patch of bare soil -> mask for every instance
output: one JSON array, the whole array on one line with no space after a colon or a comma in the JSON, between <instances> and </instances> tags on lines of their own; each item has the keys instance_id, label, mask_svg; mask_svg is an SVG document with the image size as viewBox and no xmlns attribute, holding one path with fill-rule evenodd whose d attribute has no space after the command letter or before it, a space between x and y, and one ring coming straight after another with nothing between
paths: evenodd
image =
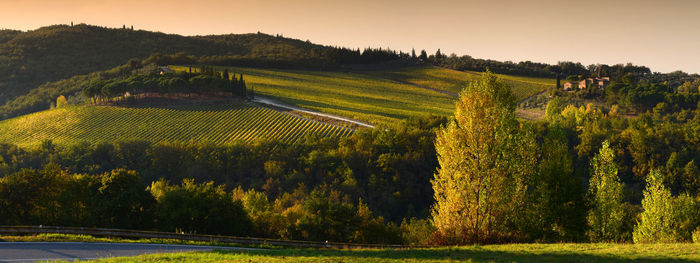
<instances>
[{"instance_id":1,"label":"patch of bare soil","mask_svg":"<svg viewBox=\"0 0 700 263\"><path fill-rule=\"evenodd\" d=\"M516 113L517 117L529 120L535 121L540 120L544 120L545 118L545 114L543 111L535 109L529 109L517 108Z\"/></svg>"}]
</instances>

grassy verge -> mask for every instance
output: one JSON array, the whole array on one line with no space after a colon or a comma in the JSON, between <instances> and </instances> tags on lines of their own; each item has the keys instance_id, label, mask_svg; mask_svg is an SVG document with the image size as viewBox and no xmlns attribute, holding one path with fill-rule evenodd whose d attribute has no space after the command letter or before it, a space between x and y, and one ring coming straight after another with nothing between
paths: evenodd
<instances>
[{"instance_id":1,"label":"grassy verge","mask_svg":"<svg viewBox=\"0 0 700 263\"><path fill-rule=\"evenodd\" d=\"M644 245L622 244L512 244L504 245L397 250L327 250L303 249L286 249L255 251L228 251L196 252L148 255L132 257L101 259L93 262L274 262L435 262L452 262L456 261L477 262L696 262L700 261L700 244L656 244Z\"/></svg>"},{"instance_id":2,"label":"grassy verge","mask_svg":"<svg viewBox=\"0 0 700 263\"><path fill-rule=\"evenodd\" d=\"M39 234L37 235L24 235L0 236L0 242L81 242L104 243L137 243L160 244L194 245L205 246L239 247L262 248L278 248L270 245L253 245L249 244L227 243L217 242L195 241L172 239L160 239L156 238L140 239L132 239L112 237L99 237L87 235L55 234Z\"/></svg>"}]
</instances>

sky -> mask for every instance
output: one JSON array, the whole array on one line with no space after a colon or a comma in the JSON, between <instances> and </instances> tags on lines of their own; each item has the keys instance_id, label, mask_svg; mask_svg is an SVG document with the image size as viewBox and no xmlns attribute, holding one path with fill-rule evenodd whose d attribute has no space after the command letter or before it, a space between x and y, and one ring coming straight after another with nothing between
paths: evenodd
<instances>
[{"instance_id":1,"label":"sky","mask_svg":"<svg viewBox=\"0 0 700 263\"><path fill-rule=\"evenodd\" d=\"M700 0L486 0L482 1L462 0L232 0L121 0L117 1L97 0L0 0L0 28L28 30L55 24L83 23L111 27L131 26L140 29L185 35L199 35L260 32L307 40L320 44L355 48L380 47L406 51L424 49L433 54L438 48L445 54L469 55L473 57L515 62L528 60L537 62L554 63L561 61L576 61L586 65L600 63L608 64L629 63L648 66L655 72L667 72L681 70L691 73L700 73Z\"/></svg>"}]
</instances>

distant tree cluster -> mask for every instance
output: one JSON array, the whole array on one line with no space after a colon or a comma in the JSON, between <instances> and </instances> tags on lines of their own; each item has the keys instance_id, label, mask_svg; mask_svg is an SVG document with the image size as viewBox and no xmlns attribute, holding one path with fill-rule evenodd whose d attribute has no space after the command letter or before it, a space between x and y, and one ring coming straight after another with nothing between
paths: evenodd
<instances>
[{"instance_id":1,"label":"distant tree cluster","mask_svg":"<svg viewBox=\"0 0 700 263\"><path fill-rule=\"evenodd\" d=\"M190 96L193 94L214 94L227 93L236 97L245 97L247 88L242 75L230 74L226 68L223 72L216 71L212 68L203 66L194 70L194 73L191 66L188 72L172 73L160 74L154 73L134 75L125 79L108 79L95 81L83 88L82 93L84 96L91 99L93 103L104 101L109 102L116 100L124 100L128 97L134 97L142 94L147 97L154 94L172 96Z\"/></svg>"}]
</instances>

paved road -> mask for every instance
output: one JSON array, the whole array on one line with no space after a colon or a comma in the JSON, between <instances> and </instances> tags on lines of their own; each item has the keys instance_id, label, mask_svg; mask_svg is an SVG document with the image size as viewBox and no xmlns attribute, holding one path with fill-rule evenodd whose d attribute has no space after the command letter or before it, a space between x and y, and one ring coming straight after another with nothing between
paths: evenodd
<instances>
[{"instance_id":1,"label":"paved road","mask_svg":"<svg viewBox=\"0 0 700 263\"><path fill-rule=\"evenodd\" d=\"M220 247L204 246L176 245L154 244L122 243L93 243L71 242L0 242L0 262L30 262L52 260L69 260L67 261L94 259L98 258L141 255L142 254L162 253L192 251L208 251L216 249L227 250L240 250L249 248Z\"/></svg>"},{"instance_id":2,"label":"paved road","mask_svg":"<svg viewBox=\"0 0 700 263\"><path fill-rule=\"evenodd\" d=\"M288 105L277 102L267 98L261 97L259 95L255 95L255 97L253 101L258 103L270 105L277 107L286 109L305 113L323 117L334 119L351 123L370 128L375 128L373 125L366 123L338 116L317 112L302 108Z\"/></svg>"}]
</instances>

